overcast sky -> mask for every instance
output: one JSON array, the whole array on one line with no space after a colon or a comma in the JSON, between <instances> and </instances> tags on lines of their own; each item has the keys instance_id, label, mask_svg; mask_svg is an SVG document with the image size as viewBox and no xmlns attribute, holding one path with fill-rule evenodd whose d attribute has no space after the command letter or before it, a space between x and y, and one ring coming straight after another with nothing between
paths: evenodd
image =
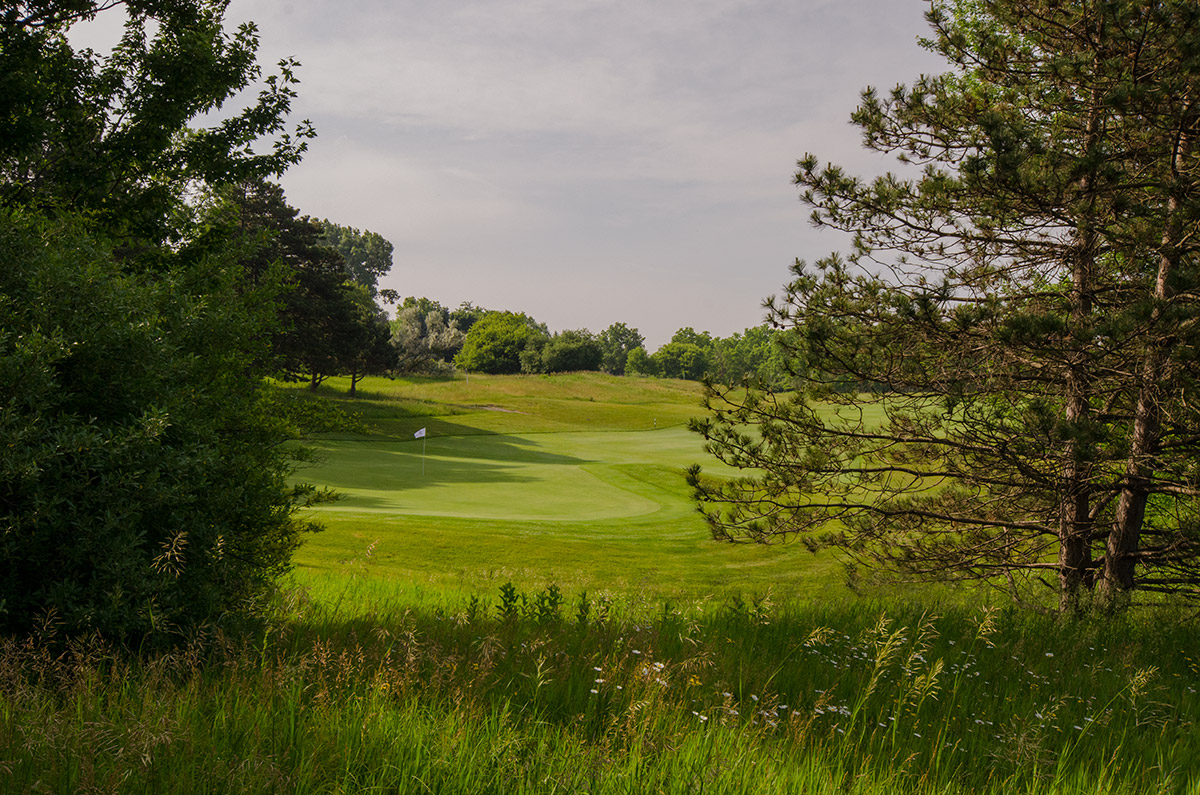
<instances>
[{"instance_id":1,"label":"overcast sky","mask_svg":"<svg viewBox=\"0 0 1200 795\"><path fill-rule=\"evenodd\" d=\"M651 352L684 325L726 336L762 321L761 300L779 291L795 258L815 259L844 244L834 232L812 230L791 180L796 160L808 152L860 172L879 172L885 162L863 150L848 117L865 85L887 88L943 66L915 42L926 31L923 0L341 0L233 0L227 18L258 23L264 65L290 54L302 62L295 117L311 119L319 133L304 161L281 179L290 202L304 213L380 233L395 245L394 269L381 285L455 306L462 302L526 312L556 330L585 327L597 332L617 321L641 329Z\"/></svg>"}]
</instances>

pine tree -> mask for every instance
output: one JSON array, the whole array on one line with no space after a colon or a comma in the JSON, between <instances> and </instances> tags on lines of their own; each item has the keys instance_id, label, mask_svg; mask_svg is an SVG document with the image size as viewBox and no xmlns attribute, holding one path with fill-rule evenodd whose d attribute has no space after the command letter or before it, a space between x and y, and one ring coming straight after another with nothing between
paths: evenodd
<instances>
[{"instance_id":1,"label":"pine tree","mask_svg":"<svg viewBox=\"0 0 1200 795\"><path fill-rule=\"evenodd\" d=\"M814 223L852 233L853 251L809 266L799 262L781 300L768 302L773 324L796 330L785 338L801 388L789 397L711 390L712 417L695 424L719 459L763 473L727 483L690 476L716 536L765 540L797 533L920 577L984 578L1016 588L1040 580L1055 589L1060 609L1072 608L1093 587L1112 605L1135 589L1198 592L1200 543L1197 530L1196 314L1191 300L1197 288L1196 100L1200 97L1200 8L1191 2L949 0L931 5L928 47L947 58L952 70L882 95L868 89L854 117L868 148L897 155L907 170L866 181L807 155L795 176Z\"/></svg>"}]
</instances>

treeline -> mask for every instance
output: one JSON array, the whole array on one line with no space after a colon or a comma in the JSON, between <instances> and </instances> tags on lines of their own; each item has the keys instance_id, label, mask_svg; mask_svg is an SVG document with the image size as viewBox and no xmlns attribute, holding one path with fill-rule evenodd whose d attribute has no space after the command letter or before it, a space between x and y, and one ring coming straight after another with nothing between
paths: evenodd
<instances>
[{"instance_id":1,"label":"treeline","mask_svg":"<svg viewBox=\"0 0 1200 795\"><path fill-rule=\"evenodd\" d=\"M453 309L425 296L400 299L394 291L378 288L378 280L392 269L393 246L379 234L308 217L289 205L281 187L265 179L241 182L219 197L239 232L236 242L247 279L253 283L281 283L284 289L278 299L279 328L274 334L266 369L282 379L307 381L314 390L331 375L349 376L352 395L363 376L413 373L444 374L457 370L493 374L541 374L588 371L734 383L750 380L769 389L786 388L791 382L778 331L762 324L722 339L686 326L651 354L638 330L617 322L598 333L582 328L551 333L547 325L523 313L482 308L467 302ZM391 320L383 304L399 304Z\"/></svg>"},{"instance_id":2,"label":"treeline","mask_svg":"<svg viewBox=\"0 0 1200 795\"><path fill-rule=\"evenodd\" d=\"M546 325L523 313L489 310L466 303L453 310L429 298L404 298L391 325L397 372L445 373L455 369L494 374L541 374L595 370L616 375L638 375L695 380L708 378L730 384L750 379L769 388L784 388L790 381L777 331L763 324L722 339L686 326L676 331L671 340L650 354L638 329L616 322L597 334L582 328L551 333Z\"/></svg>"}]
</instances>

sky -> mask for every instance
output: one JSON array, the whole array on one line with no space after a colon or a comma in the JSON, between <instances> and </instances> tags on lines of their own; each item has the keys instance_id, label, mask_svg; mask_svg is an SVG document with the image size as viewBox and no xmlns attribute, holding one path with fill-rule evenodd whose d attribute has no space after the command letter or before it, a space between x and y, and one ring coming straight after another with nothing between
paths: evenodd
<instances>
[{"instance_id":1,"label":"sky","mask_svg":"<svg viewBox=\"0 0 1200 795\"><path fill-rule=\"evenodd\" d=\"M618 321L640 330L652 351L685 325L723 337L763 322L762 300L781 291L795 258L814 260L846 245L837 232L813 230L791 180L797 160L808 152L858 173L879 173L890 161L864 150L849 117L866 85L887 89L944 66L916 42L926 31L923 0L344 0L232 0L226 19L257 23L264 69L286 55L302 62L294 117L311 119L318 133L304 160L281 178L290 203L308 215L379 233L395 245L393 271L380 282L404 295L427 296L453 308L465 300L489 308L525 312L555 330L586 328L597 332Z\"/></svg>"}]
</instances>

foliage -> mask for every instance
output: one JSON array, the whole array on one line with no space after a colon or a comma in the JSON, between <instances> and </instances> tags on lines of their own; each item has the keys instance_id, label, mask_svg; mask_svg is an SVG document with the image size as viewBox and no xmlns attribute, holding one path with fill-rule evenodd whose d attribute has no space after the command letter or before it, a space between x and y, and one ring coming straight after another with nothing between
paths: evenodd
<instances>
[{"instance_id":1,"label":"foliage","mask_svg":"<svg viewBox=\"0 0 1200 795\"><path fill-rule=\"evenodd\" d=\"M0 632L22 634L46 624L70 635L95 632L132 640L260 609L275 577L286 569L303 525L293 514L293 501L305 493L285 484L291 459L281 443L293 436L253 369L263 331L274 320L269 294L244 290L222 257L183 251L172 268L152 276L125 273L109 247L74 222L47 223L7 211L0 215L0 502Z\"/></svg>"},{"instance_id":2,"label":"foliage","mask_svg":"<svg viewBox=\"0 0 1200 795\"><path fill-rule=\"evenodd\" d=\"M659 348L653 355L656 373L664 377L699 381L707 371L708 365L707 354L705 349L691 342L672 341Z\"/></svg>"},{"instance_id":3,"label":"foliage","mask_svg":"<svg viewBox=\"0 0 1200 795\"><path fill-rule=\"evenodd\" d=\"M521 353L521 371L528 373L552 373L594 371L600 369L603 351L597 338L584 328L580 330L566 330L555 334L543 342L535 341Z\"/></svg>"},{"instance_id":4,"label":"foliage","mask_svg":"<svg viewBox=\"0 0 1200 795\"><path fill-rule=\"evenodd\" d=\"M348 337L346 341L346 351L342 364L342 372L350 377L349 395L355 395L358 382L367 375L378 375L390 372L397 363L396 349L391 345L391 330L387 313L377 305L370 291L366 286L356 283L345 283L343 287L351 307Z\"/></svg>"},{"instance_id":5,"label":"foliage","mask_svg":"<svg viewBox=\"0 0 1200 795\"><path fill-rule=\"evenodd\" d=\"M377 282L392 269L393 245L376 232L338 225L326 219L317 222L322 231L322 242L337 251L341 255L347 275L352 282L367 288L373 297L378 293Z\"/></svg>"},{"instance_id":6,"label":"foliage","mask_svg":"<svg viewBox=\"0 0 1200 795\"><path fill-rule=\"evenodd\" d=\"M736 333L727 338L714 338L710 349L707 376L718 382L726 384L739 384L744 380L748 379L767 389L777 391L790 388L791 380L784 347L776 337L783 332L764 325L745 329L743 333Z\"/></svg>"},{"instance_id":7,"label":"foliage","mask_svg":"<svg viewBox=\"0 0 1200 795\"><path fill-rule=\"evenodd\" d=\"M623 323L614 323L599 334L597 338L602 352L601 368L606 372L616 375L624 375L630 352L644 345L644 338L637 329L628 327Z\"/></svg>"},{"instance_id":8,"label":"foliage","mask_svg":"<svg viewBox=\"0 0 1200 795\"><path fill-rule=\"evenodd\" d=\"M0 11L0 204L72 209L94 213L95 222L123 245L154 245L178 233L175 224L181 200L193 186L277 175L300 158L313 131L306 121L285 132L285 121L294 95L294 60L281 61L278 73L267 77L253 105L231 113L226 105L261 77L255 58L258 31L248 22L230 34L221 25L225 5L197 0L131 0L118 4L96 0L71 0L67 2L7 2ZM71 48L66 31L118 5L129 17L119 43L109 55ZM190 128L191 121L222 108L224 119L206 128ZM256 151L255 144L270 143L265 151Z\"/></svg>"},{"instance_id":9,"label":"foliage","mask_svg":"<svg viewBox=\"0 0 1200 795\"><path fill-rule=\"evenodd\" d=\"M385 371L391 364L391 353L386 344L389 336L386 320L366 287L349 280L342 254L325 244L321 226L288 204L281 186L267 181L243 182L221 196L233 214L233 225L240 238L230 242L248 252L241 260L251 280L282 278L287 288L280 299L280 328L273 343L273 367L288 378L307 378L314 387L330 375Z\"/></svg>"},{"instance_id":10,"label":"foliage","mask_svg":"<svg viewBox=\"0 0 1200 795\"><path fill-rule=\"evenodd\" d=\"M854 117L868 147L922 166L920 173L861 181L808 154L795 177L815 222L854 234L853 254L797 265L783 301L769 305L773 323L796 330L787 341L800 389L791 397L713 390L711 418L695 424L719 459L763 474L722 484L690 476L717 537L762 540L805 532L871 563L886 563L922 577L999 578L1014 588L1044 580L1067 610L1095 588L1107 604L1121 604L1133 589L1198 591L1200 551L1196 328L1193 296L1200 278L1194 229L1200 213L1196 198L1200 7L1187 2L1064 4L1034 0L933 2L929 47L946 58L954 70L882 96L869 89Z\"/></svg>"},{"instance_id":11,"label":"foliage","mask_svg":"<svg viewBox=\"0 0 1200 795\"><path fill-rule=\"evenodd\" d=\"M457 308L448 312L449 321L464 334L468 333L473 325L491 311L482 307L476 306L468 301L463 303Z\"/></svg>"},{"instance_id":12,"label":"foliage","mask_svg":"<svg viewBox=\"0 0 1200 795\"><path fill-rule=\"evenodd\" d=\"M396 317L391 323L391 342L396 352L397 370L403 373L437 373L449 369L454 357L462 347L465 334L451 317L451 312L439 303L426 298L407 297L397 312Z\"/></svg>"},{"instance_id":13,"label":"foliage","mask_svg":"<svg viewBox=\"0 0 1200 795\"><path fill-rule=\"evenodd\" d=\"M308 491L288 485L290 426L262 382L263 341L271 335L278 279L264 271L248 284L233 258L243 253L228 220L203 202L234 184L280 173L299 158L312 131L306 122L284 132L295 81L293 61L284 61L245 109L231 103L262 75L253 58L258 39L252 23L228 34L221 25L225 4L194 0L10 2L0 9L0 478L0 632L100 633L125 641L196 631L198 625L256 613L288 562L302 525L292 511ZM110 54L72 49L67 32L99 13L127 15L123 36ZM222 121L194 130L192 121L219 110Z\"/></svg>"},{"instance_id":14,"label":"foliage","mask_svg":"<svg viewBox=\"0 0 1200 795\"><path fill-rule=\"evenodd\" d=\"M645 375L652 376L659 375L658 363L648 354L643 346L639 345L627 353L625 372L632 375Z\"/></svg>"},{"instance_id":15,"label":"foliage","mask_svg":"<svg viewBox=\"0 0 1200 795\"><path fill-rule=\"evenodd\" d=\"M540 324L522 313L502 312L489 312L471 326L464 339L463 346L455 358L455 364L468 371L495 374L513 374L521 371L521 356L523 351L541 346L549 335L544 324Z\"/></svg>"}]
</instances>

